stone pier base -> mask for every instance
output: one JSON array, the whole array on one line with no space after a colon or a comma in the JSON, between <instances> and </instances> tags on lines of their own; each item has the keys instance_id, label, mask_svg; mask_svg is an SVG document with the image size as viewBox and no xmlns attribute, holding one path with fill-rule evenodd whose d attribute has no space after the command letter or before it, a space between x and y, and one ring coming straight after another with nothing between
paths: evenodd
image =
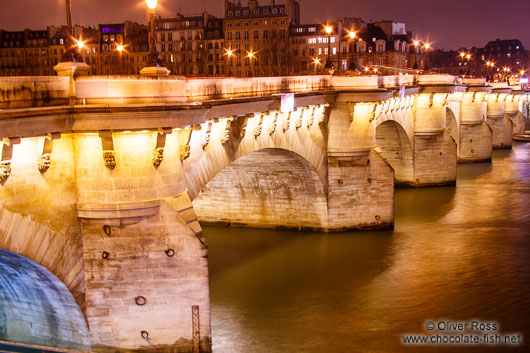
<instances>
[{"instance_id":1,"label":"stone pier base","mask_svg":"<svg viewBox=\"0 0 530 353\"><path fill-rule=\"evenodd\" d=\"M460 139L458 149L458 163L468 163L487 162L491 161L492 155L492 129L484 122L477 124L461 124L460 131Z\"/></svg>"},{"instance_id":2,"label":"stone pier base","mask_svg":"<svg viewBox=\"0 0 530 353\"><path fill-rule=\"evenodd\" d=\"M487 117L487 124L492 129L493 142L493 149L512 149L513 122L509 116L505 114L503 117L497 118Z\"/></svg>"}]
</instances>

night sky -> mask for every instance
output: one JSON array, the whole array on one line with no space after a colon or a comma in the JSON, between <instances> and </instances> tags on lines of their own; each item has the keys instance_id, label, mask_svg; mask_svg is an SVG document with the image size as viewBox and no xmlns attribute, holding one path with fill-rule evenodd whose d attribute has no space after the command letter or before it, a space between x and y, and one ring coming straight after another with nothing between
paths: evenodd
<instances>
[{"instance_id":1,"label":"night sky","mask_svg":"<svg viewBox=\"0 0 530 353\"><path fill-rule=\"evenodd\" d=\"M364 1L342 0L301 0L301 14L303 23L319 22L329 20L335 20L338 16L361 17L366 21L383 19L407 23L407 30L412 30L417 37L431 41L437 48L454 49L464 46L484 46L489 40L518 38L522 40L526 48L530 50L530 0L368 0ZM44 29L46 25L65 23L64 0L0 0L0 28L8 30L20 30L25 28ZM146 6L144 0L72 0L72 15L74 23L93 25L100 23L122 22L127 19L139 22L146 21ZM205 10L218 16L222 16L223 0L203 0L193 1L159 0L158 14L168 16L178 12L185 14L196 14ZM263 5L269 1L261 1ZM242 0L243 4L248 0Z\"/></svg>"}]
</instances>

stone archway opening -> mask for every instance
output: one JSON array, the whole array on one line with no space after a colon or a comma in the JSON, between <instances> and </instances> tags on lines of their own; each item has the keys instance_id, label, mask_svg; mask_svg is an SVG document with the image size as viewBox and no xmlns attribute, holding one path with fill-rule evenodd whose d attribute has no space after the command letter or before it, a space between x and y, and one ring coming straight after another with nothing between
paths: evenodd
<instances>
[{"instance_id":1,"label":"stone archway opening","mask_svg":"<svg viewBox=\"0 0 530 353\"><path fill-rule=\"evenodd\" d=\"M90 351L89 335L87 325L80 308L73 296L65 285L51 272L39 264L23 256L0 248L0 341L26 344L34 346L43 346L84 351Z\"/></svg>"},{"instance_id":2,"label":"stone archway opening","mask_svg":"<svg viewBox=\"0 0 530 353\"><path fill-rule=\"evenodd\" d=\"M376 127L376 141L378 146L381 150L383 156L394 170L395 176L395 181L397 185L402 184L408 184L413 180L414 174L414 166L412 146L405 131L400 124L391 120L389 120L382 123Z\"/></svg>"},{"instance_id":3,"label":"stone archway opening","mask_svg":"<svg viewBox=\"0 0 530 353\"><path fill-rule=\"evenodd\" d=\"M223 169L213 178L206 185L193 202L194 209L201 223L206 224L217 224L261 228L320 230L325 229L327 224L327 205L326 194L321 179L316 171L304 158L293 152L284 149L266 148L246 155L238 159Z\"/></svg>"},{"instance_id":4,"label":"stone archway opening","mask_svg":"<svg viewBox=\"0 0 530 353\"><path fill-rule=\"evenodd\" d=\"M445 121L446 128L449 132L450 135L457 144L458 144L459 140L459 130L457 121L455 115L451 109L450 108L446 108L446 123Z\"/></svg>"}]
</instances>

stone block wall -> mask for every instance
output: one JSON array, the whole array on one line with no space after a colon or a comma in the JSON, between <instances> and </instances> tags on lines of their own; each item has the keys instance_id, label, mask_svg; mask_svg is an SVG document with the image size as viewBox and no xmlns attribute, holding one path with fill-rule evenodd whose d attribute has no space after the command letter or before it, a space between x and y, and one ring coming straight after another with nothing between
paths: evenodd
<instances>
[{"instance_id":1,"label":"stone block wall","mask_svg":"<svg viewBox=\"0 0 530 353\"><path fill-rule=\"evenodd\" d=\"M458 163L470 163L491 161L492 155L492 129L484 122L477 124L461 124L460 129L460 141L458 147Z\"/></svg>"},{"instance_id":2,"label":"stone block wall","mask_svg":"<svg viewBox=\"0 0 530 353\"><path fill-rule=\"evenodd\" d=\"M488 125L492 131L492 143L494 149L510 149L512 146L513 123L509 115L504 115L499 118L488 117L486 121Z\"/></svg>"},{"instance_id":3,"label":"stone block wall","mask_svg":"<svg viewBox=\"0 0 530 353\"><path fill-rule=\"evenodd\" d=\"M241 157L225 168L211 180L193 202L194 208L201 222L208 223L226 224L262 228L286 228L320 230L326 229L327 223L327 209L326 196L322 182L313 167L306 161L295 153L280 149L264 149Z\"/></svg>"},{"instance_id":4,"label":"stone block wall","mask_svg":"<svg viewBox=\"0 0 530 353\"><path fill-rule=\"evenodd\" d=\"M82 228L88 321L93 348L98 351L107 352L126 350L148 351L154 348L161 352L170 352L177 348L184 351L192 351L192 306L199 305L203 351L211 351L207 257L207 250L190 201L186 194L179 150L179 132L167 135L162 162L158 167L153 164L153 151L156 145L156 132L126 132L112 135L115 166L105 166L101 138L94 134L77 134L74 141L78 192L78 214L81 219Z\"/></svg>"},{"instance_id":5,"label":"stone block wall","mask_svg":"<svg viewBox=\"0 0 530 353\"><path fill-rule=\"evenodd\" d=\"M351 160L331 158L328 159L328 230L333 231L340 231L352 229L377 229L392 228L394 220L394 173L390 165L372 148L368 155L351 157Z\"/></svg>"},{"instance_id":6,"label":"stone block wall","mask_svg":"<svg viewBox=\"0 0 530 353\"><path fill-rule=\"evenodd\" d=\"M456 143L450 135L445 129L442 133L434 135L416 135L414 146L414 181L411 185L416 187L421 186L452 185L456 184L456 166L457 164Z\"/></svg>"}]
</instances>

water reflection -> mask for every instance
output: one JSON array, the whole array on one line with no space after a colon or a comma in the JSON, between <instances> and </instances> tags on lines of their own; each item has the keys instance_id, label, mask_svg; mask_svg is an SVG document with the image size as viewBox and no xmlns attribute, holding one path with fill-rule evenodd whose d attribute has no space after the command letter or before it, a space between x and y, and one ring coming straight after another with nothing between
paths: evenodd
<instances>
[{"instance_id":1,"label":"water reflection","mask_svg":"<svg viewBox=\"0 0 530 353\"><path fill-rule=\"evenodd\" d=\"M228 228L205 228L209 244L210 274L214 352L395 352L416 351L437 352L528 351L528 347L456 347L444 346L414 347L401 345L400 336L405 333L422 333L425 320L443 318L453 320L481 319L500 322L501 332L520 332L530 339L530 238L530 213L527 208L530 201L530 144L519 144L511 151L494 151L493 164L459 165L457 186L426 189L401 189L396 191L396 226L394 232L363 232L336 234L323 234Z\"/></svg>"}]
</instances>

